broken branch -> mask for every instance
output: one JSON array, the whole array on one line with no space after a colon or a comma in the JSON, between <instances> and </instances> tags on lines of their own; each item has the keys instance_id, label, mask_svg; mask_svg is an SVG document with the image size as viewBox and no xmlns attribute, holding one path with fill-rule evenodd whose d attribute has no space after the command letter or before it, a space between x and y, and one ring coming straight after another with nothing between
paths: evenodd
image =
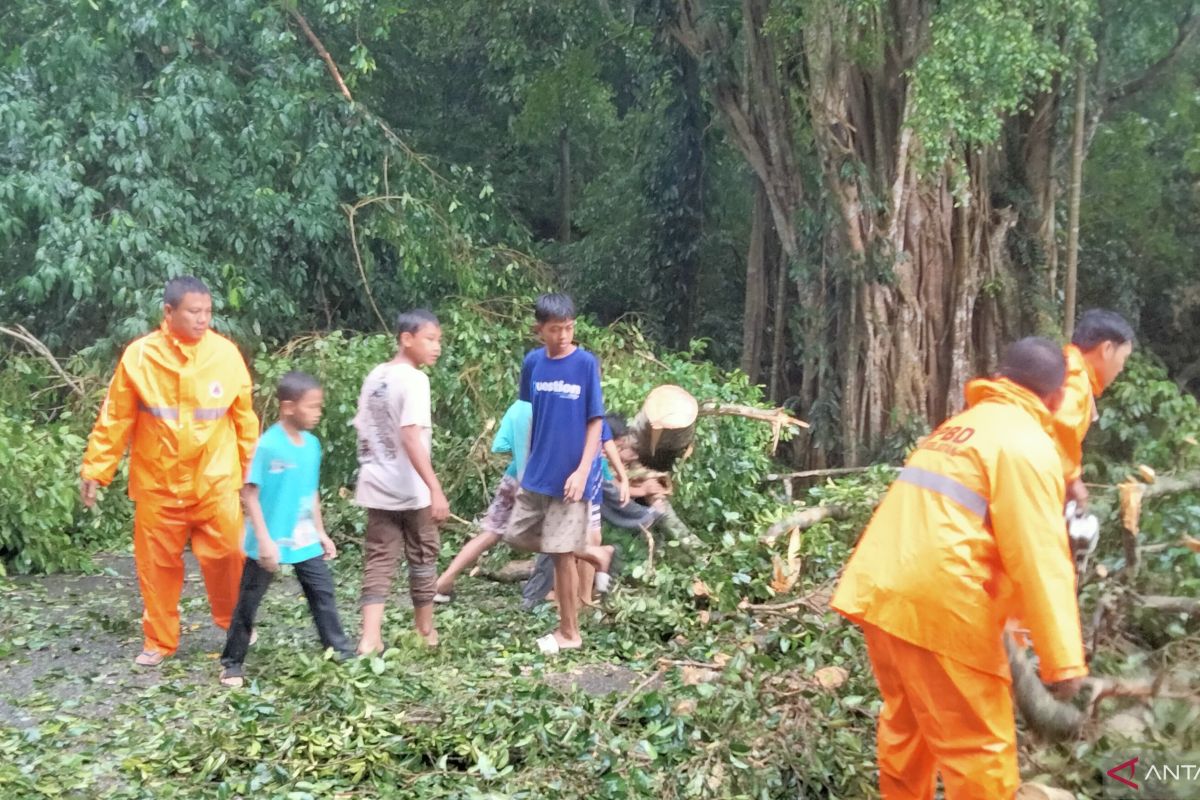
<instances>
[{"instance_id":1,"label":"broken branch","mask_svg":"<svg viewBox=\"0 0 1200 800\"><path fill-rule=\"evenodd\" d=\"M17 324L12 328L0 326L0 333L10 336L23 344L36 354L44 358L74 392L82 397L86 395L80 383L64 369L46 345L21 325Z\"/></svg>"},{"instance_id":2,"label":"broken branch","mask_svg":"<svg viewBox=\"0 0 1200 800\"><path fill-rule=\"evenodd\" d=\"M805 530L827 519L844 519L847 515L846 510L840 506L830 505L805 509L775 522L760 539L761 543L769 546L773 544L778 537L794 529Z\"/></svg>"}]
</instances>

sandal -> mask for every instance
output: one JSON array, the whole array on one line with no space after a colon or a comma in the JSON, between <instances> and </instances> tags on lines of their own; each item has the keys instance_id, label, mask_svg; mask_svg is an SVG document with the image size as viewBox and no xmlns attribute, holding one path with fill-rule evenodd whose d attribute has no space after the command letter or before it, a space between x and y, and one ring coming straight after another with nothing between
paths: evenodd
<instances>
[{"instance_id":1,"label":"sandal","mask_svg":"<svg viewBox=\"0 0 1200 800\"><path fill-rule=\"evenodd\" d=\"M144 650L133 660L136 665L150 668L159 666L167 656L157 651L151 650Z\"/></svg>"},{"instance_id":2,"label":"sandal","mask_svg":"<svg viewBox=\"0 0 1200 800\"><path fill-rule=\"evenodd\" d=\"M452 592L446 594L438 592L432 598L433 603L438 604L450 604L453 600L456 593Z\"/></svg>"},{"instance_id":3,"label":"sandal","mask_svg":"<svg viewBox=\"0 0 1200 800\"><path fill-rule=\"evenodd\" d=\"M240 667L227 667L221 671L220 680L221 685L231 688L240 688L244 686L244 676Z\"/></svg>"},{"instance_id":4,"label":"sandal","mask_svg":"<svg viewBox=\"0 0 1200 800\"><path fill-rule=\"evenodd\" d=\"M565 650L576 650L581 649L582 645L563 647L559 642L553 632L537 639L536 642L540 652L544 655L553 656L558 654Z\"/></svg>"}]
</instances>

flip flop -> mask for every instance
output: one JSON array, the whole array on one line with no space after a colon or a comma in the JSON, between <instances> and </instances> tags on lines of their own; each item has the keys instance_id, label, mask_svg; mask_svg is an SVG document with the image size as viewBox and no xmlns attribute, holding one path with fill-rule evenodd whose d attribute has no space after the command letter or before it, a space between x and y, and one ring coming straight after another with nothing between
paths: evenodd
<instances>
[{"instance_id":1,"label":"flip flop","mask_svg":"<svg viewBox=\"0 0 1200 800\"><path fill-rule=\"evenodd\" d=\"M452 602L454 598L454 591L447 594L439 593L435 593L432 599L433 603L438 604L448 604Z\"/></svg>"},{"instance_id":2,"label":"flip flop","mask_svg":"<svg viewBox=\"0 0 1200 800\"><path fill-rule=\"evenodd\" d=\"M255 645L258 641L258 632L256 627L252 627L249 640L247 645L251 646Z\"/></svg>"},{"instance_id":3,"label":"flip flop","mask_svg":"<svg viewBox=\"0 0 1200 800\"><path fill-rule=\"evenodd\" d=\"M139 666L150 668L159 666L165 660L165 656L161 653L157 651L148 650L144 650L134 659L134 663Z\"/></svg>"},{"instance_id":4,"label":"flip flop","mask_svg":"<svg viewBox=\"0 0 1200 800\"><path fill-rule=\"evenodd\" d=\"M557 655L561 649L556 637L551 633L537 639L536 642L540 652L544 655Z\"/></svg>"}]
</instances>

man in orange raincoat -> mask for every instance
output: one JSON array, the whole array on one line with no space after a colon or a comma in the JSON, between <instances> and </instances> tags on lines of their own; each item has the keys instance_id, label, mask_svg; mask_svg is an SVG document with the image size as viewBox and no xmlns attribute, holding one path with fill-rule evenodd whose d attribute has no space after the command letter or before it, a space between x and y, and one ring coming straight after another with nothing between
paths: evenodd
<instances>
[{"instance_id":1,"label":"man in orange raincoat","mask_svg":"<svg viewBox=\"0 0 1200 800\"><path fill-rule=\"evenodd\" d=\"M164 291L164 321L159 329L132 342L121 357L89 441L83 461L81 495L86 507L95 505L98 485L108 485L130 443L129 496L135 501L134 550L143 604L144 651L134 660L141 666L155 666L178 649L180 628L179 603L184 577L183 552L190 536L192 550L201 567L215 623L227 629L237 601L243 557L241 552L242 524L239 491L258 438L259 424L251 405L251 380L242 356L234 343L210 330L212 304L210 290L197 278L182 277L169 280Z\"/></svg>"},{"instance_id":2,"label":"man in orange raincoat","mask_svg":"<svg viewBox=\"0 0 1200 800\"><path fill-rule=\"evenodd\" d=\"M876 732L881 792L885 800L932 800L939 772L949 800L1001 800L1014 797L1019 781L1010 673L1001 635L1006 621L1020 610L1034 636L1043 680L1064 697L1072 696L1087 673L1075 592L1075 575L1062 520L1064 485L1061 464L1050 436L1051 412L1061 400L1066 363L1058 346L1046 339L1029 338L1008 347L998 378L975 380L967 388L968 410L946 421L919 445L885 496L852 555L832 601L833 608L862 626L872 667L884 701Z\"/></svg>"},{"instance_id":3,"label":"man in orange raincoat","mask_svg":"<svg viewBox=\"0 0 1200 800\"><path fill-rule=\"evenodd\" d=\"M1115 312L1099 309L1091 309L1082 314L1074 329L1071 343L1063 349L1067 364L1067 372L1062 405L1054 414L1053 433L1062 461L1067 485L1066 498L1075 501L1081 513L1089 496L1082 480L1082 444L1091 424L1098 416L1096 400L1122 371L1133 346L1134 333L1128 322Z\"/></svg>"}]
</instances>

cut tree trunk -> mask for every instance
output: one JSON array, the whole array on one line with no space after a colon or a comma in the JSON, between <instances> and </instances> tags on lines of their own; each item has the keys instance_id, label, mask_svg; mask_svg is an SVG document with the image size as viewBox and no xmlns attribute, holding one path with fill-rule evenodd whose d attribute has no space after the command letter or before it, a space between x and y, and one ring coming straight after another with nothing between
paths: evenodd
<instances>
[{"instance_id":1,"label":"cut tree trunk","mask_svg":"<svg viewBox=\"0 0 1200 800\"><path fill-rule=\"evenodd\" d=\"M669 471L677 460L689 450L693 441L699 406L695 398L682 387L668 384L656 387L648 394L641 410L629 427L636 438L639 459L643 465L653 470Z\"/></svg>"}]
</instances>

